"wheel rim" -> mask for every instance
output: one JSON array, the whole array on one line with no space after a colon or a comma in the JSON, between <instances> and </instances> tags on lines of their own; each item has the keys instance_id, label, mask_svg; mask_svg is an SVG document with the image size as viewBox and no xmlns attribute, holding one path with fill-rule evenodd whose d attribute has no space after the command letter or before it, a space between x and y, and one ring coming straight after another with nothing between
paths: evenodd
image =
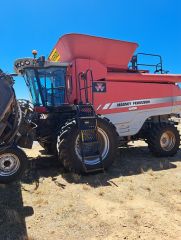
<instances>
[{"instance_id":1,"label":"wheel rim","mask_svg":"<svg viewBox=\"0 0 181 240\"><path fill-rule=\"evenodd\" d=\"M172 150L175 145L176 139L174 133L170 131L168 131L164 132L161 136L160 140L160 144L163 150L168 151Z\"/></svg>"},{"instance_id":2,"label":"wheel rim","mask_svg":"<svg viewBox=\"0 0 181 240\"><path fill-rule=\"evenodd\" d=\"M5 177L11 176L11 175L15 174L18 170L20 166L20 162L18 157L15 155L10 153L6 153L1 155L0 156L0 176Z\"/></svg>"},{"instance_id":3,"label":"wheel rim","mask_svg":"<svg viewBox=\"0 0 181 240\"><path fill-rule=\"evenodd\" d=\"M110 142L108 136L104 130L100 128L98 128L98 139L100 147L100 151L102 159L103 160L105 159L109 151L110 147ZM78 158L82 161L81 152L80 142L80 138L79 135L78 135L75 142L75 151ZM100 163L100 158L98 157L94 157L96 158L87 159L84 161L86 165L95 165Z\"/></svg>"}]
</instances>

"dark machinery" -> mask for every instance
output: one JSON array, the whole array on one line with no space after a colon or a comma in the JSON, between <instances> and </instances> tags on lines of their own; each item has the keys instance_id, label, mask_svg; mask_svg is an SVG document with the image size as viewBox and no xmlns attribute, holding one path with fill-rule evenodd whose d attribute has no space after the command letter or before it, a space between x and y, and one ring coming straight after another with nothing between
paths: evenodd
<instances>
[{"instance_id":1,"label":"dark machinery","mask_svg":"<svg viewBox=\"0 0 181 240\"><path fill-rule=\"evenodd\" d=\"M19 102L17 101L13 87L14 82L13 78L14 74L9 75L4 73L0 69L0 183L8 183L20 179L26 168L27 162L27 158L23 150L17 146L29 148L33 147L32 146L32 142L29 138L33 138L33 126L29 117L31 112L30 107L26 105L24 101Z\"/></svg>"}]
</instances>

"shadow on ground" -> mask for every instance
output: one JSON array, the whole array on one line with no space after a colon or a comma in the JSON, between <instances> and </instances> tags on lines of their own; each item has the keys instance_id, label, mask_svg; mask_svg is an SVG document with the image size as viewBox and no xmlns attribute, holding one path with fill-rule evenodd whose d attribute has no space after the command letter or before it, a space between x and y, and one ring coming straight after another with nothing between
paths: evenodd
<instances>
[{"instance_id":1,"label":"shadow on ground","mask_svg":"<svg viewBox=\"0 0 181 240\"><path fill-rule=\"evenodd\" d=\"M23 206L23 203L21 189L21 184L19 183L12 183L14 184L6 185L0 185L0 239L3 240L28 240L26 225L25 221L25 217L33 215L33 207Z\"/></svg>"},{"instance_id":2,"label":"shadow on ground","mask_svg":"<svg viewBox=\"0 0 181 240\"><path fill-rule=\"evenodd\" d=\"M62 166L57 162L55 158L51 156L47 156L39 157L35 159L31 159L31 164L32 166L26 177L24 178L24 182L32 184L33 182L37 184L35 188L38 188L40 178L42 182L44 178L51 177L55 184L62 188L66 188L66 184L59 182L58 176L61 175L67 182L72 183L85 183L95 187L113 185L112 179L117 177L124 176L129 176L133 175L142 174L148 170L157 171L168 170L166 169L176 168L175 161L180 161L181 157L181 150L175 157L157 158L152 156L147 147L136 147L130 145L129 148L120 148L119 153L117 158L110 169L104 172L100 172L95 174L80 175L73 173L66 172Z\"/></svg>"},{"instance_id":3,"label":"shadow on ground","mask_svg":"<svg viewBox=\"0 0 181 240\"><path fill-rule=\"evenodd\" d=\"M102 186L115 185L113 178L142 174L150 170L155 171L161 171L173 168L176 168L176 164L173 162L180 161L181 157L181 151L174 157L160 158L156 158L151 155L147 147L141 147L129 146L129 148L123 148L119 149L119 153L112 166L108 171L94 174L84 175L78 175L74 173L66 172L62 166L58 163L54 157L50 156L41 156L34 159L30 159L30 167L24 177L22 182L28 184L33 184L35 191L38 187L40 182L46 178L50 177L54 183L62 189L66 188L67 183L87 184L93 187L98 187ZM20 183L16 183L8 185L0 185L0 240L28 240L25 217L33 215L33 208L23 205L22 195L21 191L22 187Z\"/></svg>"}]
</instances>

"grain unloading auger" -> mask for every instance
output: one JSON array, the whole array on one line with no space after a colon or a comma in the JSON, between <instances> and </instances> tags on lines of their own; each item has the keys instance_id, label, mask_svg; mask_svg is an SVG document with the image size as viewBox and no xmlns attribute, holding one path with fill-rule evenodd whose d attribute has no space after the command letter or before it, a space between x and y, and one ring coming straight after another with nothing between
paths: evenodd
<instances>
[{"instance_id":1,"label":"grain unloading auger","mask_svg":"<svg viewBox=\"0 0 181 240\"><path fill-rule=\"evenodd\" d=\"M124 145L130 141L141 139L148 143L149 150L157 156L173 156L178 151L180 143L180 138L179 133L175 125L178 123L174 120L180 119L181 107L181 91L179 87L176 83L181 82L181 75L177 75L167 74L163 71L161 57L156 55L152 55L160 60L157 64L151 64L139 63L140 54L132 56L137 47L136 43L101 38L78 34L69 34L61 37L47 60L43 57L37 58L28 58L18 59L15 63L15 69L17 74L24 76L31 95L34 108L33 112L34 114L33 121L36 125L36 139L49 153L57 155L58 160L69 170L80 172L91 172L108 168L116 157L116 150L118 145ZM146 67L155 67L154 75L145 69L140 69L141 66ZM34 57L36 53L34 50Z\"/></svg>"}]
</instances>

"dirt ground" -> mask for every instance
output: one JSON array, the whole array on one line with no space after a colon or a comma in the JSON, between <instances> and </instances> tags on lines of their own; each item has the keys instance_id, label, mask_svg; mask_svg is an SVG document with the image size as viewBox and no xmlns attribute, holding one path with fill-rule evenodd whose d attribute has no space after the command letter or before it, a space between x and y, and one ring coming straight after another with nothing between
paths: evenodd
<instances>
[{"instance_id":1,"label":"dirt ground","mask_svg":"<svg viewBox=\"0 0 181 240\"><path fill-rule=\"evenodd\" d=\"M45 156L41 147L36 143L33 149L26 151L32 163L32 170L26 174L21 184L17 183L6 186L0 184L0 240L76 240L85 239L96 240L101 239L111 240L124 239L135 240L139 239L160 240L177 240L181 239L181 150L174 158L163 158L157 159L150 154L144 142L139 142L129 145L129 148L122 148L114 164L108 172L85 176L68 173L61 167L56 162L51 156Z\"/></svg>"}]
</instances>

